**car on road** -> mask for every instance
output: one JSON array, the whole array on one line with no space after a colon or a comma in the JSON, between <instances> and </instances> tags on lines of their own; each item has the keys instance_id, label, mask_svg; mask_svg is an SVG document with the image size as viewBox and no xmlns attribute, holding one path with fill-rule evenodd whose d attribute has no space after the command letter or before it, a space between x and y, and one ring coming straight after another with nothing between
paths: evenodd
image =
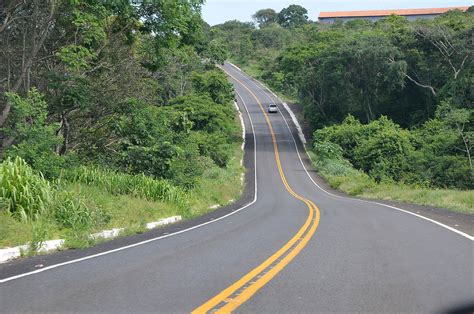
<instances>
[{"instance_id":1,"label":"car on road","mask_svg":"<svg viewBox=\"0 0 474 314\"><path fill-rule=\"evenodd\" d=\"M277 113L278 111L278 106L277 108L276 104L270 104L268 107L268 113Z\"/></svg>"}]
</instances>

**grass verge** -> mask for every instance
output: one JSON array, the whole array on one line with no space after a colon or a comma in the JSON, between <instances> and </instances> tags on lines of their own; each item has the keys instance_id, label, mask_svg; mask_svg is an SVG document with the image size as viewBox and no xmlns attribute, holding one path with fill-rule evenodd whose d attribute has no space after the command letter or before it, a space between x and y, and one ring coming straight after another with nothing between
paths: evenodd
<instances>
[{"instance_id":1,"label":"grass verge","mask_svg":"<svg viewBox=\"0 0 474 314\"><path fill-rule=\"evenodd\" d=\"M320 176L329 183L331 187L338 189L350 195L365 198L384 200L398 201L421 205L443 208L451 211L466 214L474 215L474 191L468 191L449 189L439 189L427 188L400 183L390 182L385 182L377 183L366 174L354 168L347 160L329 159L323 159L318 157L315 153L308 149L307 151L311 158L313 166Z\"/></svg>"},{"instance_id":2,"label":"grass verge","mask_svg":"<svg viewBox=\"0 0 474 314\"><path fill-rule=\"evenodd\" d=\"M86 209L85 216L94 218L91 223L82 223L83 216L70 213L59 206L47 214L43 215L41 219L30 219L20 220L5 209L0 209L0 247L9 247L31 243L32 250L26 254L31 255L37 254L33 248L38 248L42 241L61 238L66 240L65 248L81 248L93 245L104 240L93 240L89 238L89 234L103 230L120 227L126 230L120 235L129 235L144 232L146 223L170 216L180 215L187 219L195 217L213 210L209 207L217 204L225 205L239 198L243 190L243 186L240 178L244 170L240 163L243 153L238 142L232 145L233 154L226 168L211 167L206 170L194 189L184 192L171 190L173 197L165 197L160 195L150 194L148 189L137 183L137 177L107 172L102 173L97 169L92 169L90 173L83 169L72 174L83 178L67 179L59 185L60 193L68 196L67 200L72 202L75 207L79 211ZM164 187L154 182L146 181L151 190ZM187 198L185 203L179 201L180 196ZM114 180L106 180L107 175ZM164 185L165 190L171 188ZM106 184L107 181L116 184Z\"/></svg>"}]
</instances>

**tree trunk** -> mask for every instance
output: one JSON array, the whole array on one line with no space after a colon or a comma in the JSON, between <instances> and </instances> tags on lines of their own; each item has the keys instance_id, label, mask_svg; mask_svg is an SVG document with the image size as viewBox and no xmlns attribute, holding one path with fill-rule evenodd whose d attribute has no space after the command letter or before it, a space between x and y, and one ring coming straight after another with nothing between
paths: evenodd
<instances>
[{"instance_id":1,"label":"tree trunk","mask_svg":"<svg viewBox=\"0 0 474 314\"><path fill-rule=\"evenodd\" d=\"M27 78L32 65L49 32L49 29L53 21L53 17L55 13L55 0L51 0L50 11L49 17L45 23L41 26L40 37L37 43L34 35L32 39L33 43L33 47L30 53L23 64L21 69L20 74L10 92L16 93ZM11 110L11 103L7 100L5 107L4 107L0 116L0 128L3 127L6 121ZM36 19L35 21L32 21L33 25L37 23ZM35 10L37 10L37 3Z\"/></svg>"},{"instance_id":2,"label":"tree trunk","mask_svg":"<svg viewBox=\"0 0 474 314\"><path fill-rule=\"evenodd\" d=\"M61 117L61 131L63 139L63 141L62 145L59 150L59 155L64 155L68 152L69 145L70 125L67 118L67 114L63 113Z\"/></svg>"}]
</instances>

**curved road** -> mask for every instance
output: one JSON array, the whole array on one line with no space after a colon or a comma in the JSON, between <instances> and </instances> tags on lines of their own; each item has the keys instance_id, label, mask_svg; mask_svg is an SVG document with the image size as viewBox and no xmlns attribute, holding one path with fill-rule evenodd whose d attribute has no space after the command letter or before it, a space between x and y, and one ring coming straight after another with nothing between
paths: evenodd
<instances>
[{"instance_id":1,"label":"curved road","mask_svg":"<svg viewBox=\"0 0 474 314\"><path fill-rule=\"evenodd\" d=\"M331 195L317 187L304 167L299 155L303 155L301 144L295 142L296 133L288 115L279 104L281 114L265 115L261 109L278 100L271 96L254 81L227 63L224 68L229 74L239 96L238 103L243 113L248 139L255 140L255 151L246 151L247 157L255 161L257 194L251 205L224 218L194 229L124 249L39 272L4 280L0 285L0 312L180 312L226 310L245 312L428 312L438 311L474 300L473 241L439 225L385 206Z\"/></svg>"}]
</instances>

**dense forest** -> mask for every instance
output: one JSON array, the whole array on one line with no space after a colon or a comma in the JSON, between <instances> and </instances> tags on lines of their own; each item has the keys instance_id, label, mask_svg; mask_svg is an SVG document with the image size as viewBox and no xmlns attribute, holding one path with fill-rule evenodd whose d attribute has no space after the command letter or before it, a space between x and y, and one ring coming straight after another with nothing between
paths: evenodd
<instances>
[{"instance_id":1,"label":"dense forest","mask_svg":"<svg viewBox=\"0 0 474 314\"><path fill-rule=\"evenodd\" d=\"M376 182L401 182L418 186L467 189L474 188L474 174L472 157L474 142L474 62L473 57L474 11L472 7L465 12L452 10L432 20L409 21L403 17L393 15L375 22L360 19L344 23L323 24L309 21L306 9L297 5L292 5L279 12L269 9L260 10L253 15L254 23L231 21L211 27L207 32L216 45L227 51L231 60L281 93L298 102L304 107L304 117L313 132L314 150L326 166L336 159L346 162L367 174ZM342 174L347 167L339 165L330 171Z\"/></svg>"},{"instance_id":2,"label":"dense forest","mask_svg":"<svg viewBox=\"0 0 474 314\"><path fill-rule=\"evenodd\" d=\"M222 52L208 42L201 14L202 0L172 1L165 0L145 1L133 6L130 1L74 0L7 0L0 3L0 155L3 162L0 167L0 236L3 240L16 233L21 240L22 224L33 225L32 237L48 237L40 232L68 230L72 238L84 237L90 230L103 226L114 220L114 205L98 196L95 203L89 186L97 187L111 194L111 199L118 195L131 195L139 205L160 207L162 205L144 202L169 202L185 215L192 215L186 202L191 199L195 189L207 189L206 196L213 195L213 190L205 186L203 175L212 176L218 190L224 188L218 177L224 173L241 142L239 126L233 105L233 90L222 70L215 66L216 57L220 60ZM240 190L240 167L235 180L226 180ZM136 214L131 214L130 220L137 220ZM161 215L152 213L151 218ZM222 201L217 197L212 202Z\"/></svg>"}]
</instances>

